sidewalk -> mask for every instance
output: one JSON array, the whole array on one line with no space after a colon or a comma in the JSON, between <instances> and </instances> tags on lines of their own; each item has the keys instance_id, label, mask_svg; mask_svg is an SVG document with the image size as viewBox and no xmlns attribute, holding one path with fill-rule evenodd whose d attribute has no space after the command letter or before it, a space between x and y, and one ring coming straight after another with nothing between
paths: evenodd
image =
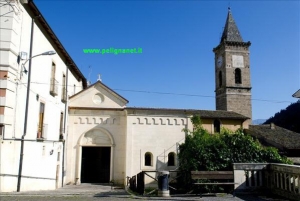
<instances>
[{"instance_id":1,"label":"sidewalk","mask_svg":"<svg viewBox=\"0 0 300 201\"><path fill-rule=\"evenodd\" d=\"M52 196L73 195L86 195L107 194L119 194L128 195L128 193L123 189L117 188L113 188L109 185L101 184L96 184L84 183L80 185L65 185L64 187L56 189L57 190L48 190L34 191L14 192L0 192L0 196L3 195L32 195L39 196L37 195L46 196L44 195Z\"/></svg>"},{"instance_id":2,"label":"sidewalk","mask_svg":"<svg viewBox=\"0 0 300 201\"><path fill-rule=\"evenodd\" d=\"M5 193L0 193L0 197L5 198L13 198L19 200L33 200L33 196L34 198L39 200L41 196L46 201L54 199L64 200L71 197L83 198L79 200L89 200L93 198L92 200L96 199L107 200L125 200L129 199L152 200L190 200L199 201L197 200L206 201L262 201L266 200L250 195L233 197L232 195L228 194L224 194L217 196L212 196L202 197L202 198L198 195L173 195L170 197L156 197L138 196L131 194L124 189L116 188L117 187L112 188L110 185L96 184L82 184L80 185L67 185L61 188L55 190L39 191L13 192Z\"/></svg>"}]
</instances>

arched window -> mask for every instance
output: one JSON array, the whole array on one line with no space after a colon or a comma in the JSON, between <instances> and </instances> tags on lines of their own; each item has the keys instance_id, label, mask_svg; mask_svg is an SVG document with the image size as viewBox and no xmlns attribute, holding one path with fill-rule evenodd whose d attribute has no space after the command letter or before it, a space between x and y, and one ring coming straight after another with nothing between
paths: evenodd
<instances>
[{"instance_id":1,"label":"arched window","mask_svg":"<svg viewBox=\"0 0 300 201\"><path fill-rule=\"evenodd\" d=\"M235 83L237 84L241 84L242 82L241 74L241 70L238 68L236 69L235 70Z\"/></svg>"},{"instance_id":2,"label":"arched window","mask_svg":"<svg viewBox=\"0 0 300 201\"><path fill-rule=\"evenodd\" d=\"M175 154L176 153L172 152L168 154L168 166L175 166Z\"/></svg>"},{"instance_id":3,"label":"arched window","mask_svg":"<svg viewBox=\"0 0 300 201\"><path fill-rule=\"evenodd\" d=\"M214 133L220 133L220 121L218 120L214 120Z\"/></svg>"},{"instance_id":4,"label":"arched window","mask_svg":"<svg viewBox=\"0 0 300 201\"><path fill-rule=\"evenodd\" d=\"M145 164L144 162L145 166L152 166L152 154L150 152L146 152L145 155L144 160Z\"/></svg>"},{"instance_id":5,"label":"arched window","mask_svg":"<svg viewBox=\"0 0 300 201\"><path fill-rule=\"evenodd\" d=\"M219 74L219 87L223 86L222 85L222 71L220 71Z\"/></svg>"}]
</instances>

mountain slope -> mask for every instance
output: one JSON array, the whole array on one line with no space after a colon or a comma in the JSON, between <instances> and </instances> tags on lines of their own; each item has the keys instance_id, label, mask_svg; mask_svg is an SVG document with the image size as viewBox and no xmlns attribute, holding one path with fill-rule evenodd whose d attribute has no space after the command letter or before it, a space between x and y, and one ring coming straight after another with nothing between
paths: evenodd
<instances>
[{"instance_id":1,"label":"mountain slope","mask_svg":"<svg viewBox=\"0 0 300 201\"><path fill-rule=\"evenodd\" d=\"M272 117L265 121L264 124L267 124L274 123L274 124L292 131L300 133L300 103L299 101L295 103L293 103L286 108L277 113Z\"/></svg>"}]
</instances>

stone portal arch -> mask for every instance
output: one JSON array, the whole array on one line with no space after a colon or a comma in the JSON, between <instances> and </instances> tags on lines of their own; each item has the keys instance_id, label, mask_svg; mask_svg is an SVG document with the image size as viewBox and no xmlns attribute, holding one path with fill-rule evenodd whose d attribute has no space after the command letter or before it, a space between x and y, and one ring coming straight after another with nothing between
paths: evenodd
<instances>
[{"instance_id":1,"label":"stone portal arch","mask_svg":"<svg viewBox=\"0 0 300 201\"><path fill-rule=\"evenodd\" d=\"M107 181L113 180L113 171L114 141L113 137L110 132L102 128L94 128L84 133L78 138L77 145L77 150L76 177L76 184L80 184L82 181L82 179L87 180L87 176L84 176L84 172L86 172L86 163L84 161L90 160L95 161L99 160L100 165L105 163L105 166L109 165L109 172L102 173ZM95 157L89 155L98 155L94 159L88 157ZM100 183L96 181L94 182L92 181L88 183ZM96 175L100 171L95 171ZM92 168L91 172L93 171L93 167L87 167ZM102 168L107 170L107 167ZM104 156L98 156L104 154ZM98 175L99 178L102 177ZM83 161L83 157L85 157L84 159ZM109 174L109 178L108 177Z\"/></svg>"},{"instance_id":2,"label":"stone portal arch","mask_svg":"<svg viewBox=\"0 0 300 201\"><path fill-rule=\"evenodd\" d=\"M98 129L93 129L88 131L85 133L79 138L78 145L83 146L94 146L92 145L98 146L102 146L106 145L109 146L113 146L114 144L114 140L112 135L106 130L102 128L96 128Z\"/></svg>"}]
</instances>

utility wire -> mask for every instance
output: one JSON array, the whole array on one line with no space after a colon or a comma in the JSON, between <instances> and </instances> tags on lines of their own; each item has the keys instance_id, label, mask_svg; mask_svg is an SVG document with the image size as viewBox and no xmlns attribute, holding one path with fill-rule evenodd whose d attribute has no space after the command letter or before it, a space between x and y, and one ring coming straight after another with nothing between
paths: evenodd
<instances>
[{"instance_id":1,"label":"utility wire","mask_svg":"<svg viewBox=\"0 0 300 201\"><path fill-rule=\"evenodd\" d=\"M211 98L215 98L215 96L208 95L192 94L178 93L166 92L148 91L140 90L122 89L121 89L116 88L111 90L118 91L124 91L138 93L158 94L163 95L174 95L178 96L195 97ZM257 101L275 103L292 103L294 102L283 100L277 100L265 99L251 98L252 101ZM35 82L31 82L31 83L36 84L42 84L51 86L49 85L51 84L47 83ZM80 86L72 85L68 85L68 87L82 87ZM65 86L67 85L58 84L58 86ZM22 84L28 84L26 83L19 83ZM247 96L249 95L244 95Z\"/></svg>"}]
</instances>

